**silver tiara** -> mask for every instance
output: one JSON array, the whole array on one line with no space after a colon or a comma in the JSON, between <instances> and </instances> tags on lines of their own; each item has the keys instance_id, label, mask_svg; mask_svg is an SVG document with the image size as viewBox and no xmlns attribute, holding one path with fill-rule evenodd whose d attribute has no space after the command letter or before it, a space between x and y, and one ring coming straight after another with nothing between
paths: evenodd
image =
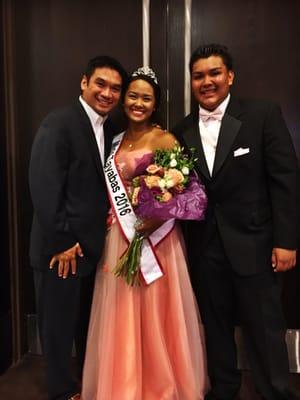
<instances>
[{"instance_id":1,"label":"silver tiara","mask_svg":"<svg viewBox=\"0 0 300 400\"><path fill-rule=\"evenodd\" d=\"M137 70L132 73L132 77L143 76L143 75L148 77L151 79L158 85L158 81L156 76L153 70L148 66L144 66L137 69Z\"/></svg>"}]
</instances>

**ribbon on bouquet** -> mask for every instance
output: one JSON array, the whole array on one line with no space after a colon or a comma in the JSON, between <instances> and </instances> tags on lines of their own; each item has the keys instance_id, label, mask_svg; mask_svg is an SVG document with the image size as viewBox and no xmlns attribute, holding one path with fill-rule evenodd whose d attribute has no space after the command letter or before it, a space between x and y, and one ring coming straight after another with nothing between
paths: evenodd
<instances>
[{"instance_id":1,"label":"ribbon on bouquet","mask_svg":"<svg viewBox=\"0 0 300 400\"><path fill-rule=\"evenodd\" d=\"M108 191L112 208L119 224L122 233L128 244L133 240L135 234L135 230L134 226L137 220L137 219L127 194L126 188L120 175L115 161L115 157L121 144L125 132L122 132L114 138L110 155L107 160L104 168L104 172ZM147 238L144 239L142 245L140 269L145 282L150 284L164 275L157 256L155 252L155 247L170 233L174 226L176 220L172 219L165 222Z\"/></svg>"}]
</instances>

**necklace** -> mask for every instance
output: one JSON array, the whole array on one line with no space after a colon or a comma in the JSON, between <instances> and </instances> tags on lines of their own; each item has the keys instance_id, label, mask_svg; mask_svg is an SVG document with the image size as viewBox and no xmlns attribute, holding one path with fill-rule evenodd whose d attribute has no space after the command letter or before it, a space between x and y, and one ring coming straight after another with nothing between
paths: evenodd
<instances>
[{"instance_id":1,"label":"necklace","mask_svg":"<svg viewBox=\"0 0 300 400\"><path fill-rule=\"evenodd\" d=\"M128 141L130 140L134 141L130 143L129 142L128 147L130 150L134 148L136 143L139 142L142 136L152 131L153 127L151 125L150 129L145 130L140 132L139 135L140 136L139 138L133 137L130 139L130 135L128 135L128 131L127 130L127 134L125 137ZM127 139L126 137L127 136Z\"/></svg>"}]
</instances>

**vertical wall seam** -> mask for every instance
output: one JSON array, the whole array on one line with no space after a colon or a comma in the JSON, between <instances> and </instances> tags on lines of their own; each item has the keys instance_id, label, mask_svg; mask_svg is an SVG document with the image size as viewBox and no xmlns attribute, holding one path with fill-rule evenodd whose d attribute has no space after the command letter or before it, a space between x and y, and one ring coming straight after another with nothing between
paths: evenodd
<instances>
[{"instance_id":1,"label":"vertical wall seam","mask_svg":"<svg viewBox=\"0 0 300 400\"><path fill-rule=\"evenodd\" d=\"M142 7L142 20L143 40L143 66L149 66L150 58L150 0L143 0Z\"/></svg>"},{"instance_id":2,"label":"vertical wall seam","mask_svg":"<svg viewBox=\"0 0 300 400\"><path fill-rule=\"evenodd\" d=\"M185 116L190 113L191 105L191 98L190 93L191 95L190 82L189 63L191 52L191 16L192 0L185 0L185 12L184 45L184 114Z\"/></svg>"},{"instance_id":3,"label":"vertical wall seam","mask_svg":"<svg viewBox=\"0 0 300 400\"><path fill-rule=\"evenodd\" d=\"M170 128L170 111L169 90L170 83L169 56L169 1L167 1L166 8L166 53L167 51L166 60L166 118L167 124L166 129L169 130Z\"/></svg>"},{"instance_id":4,"label":"vertical wall seam","mask_svg":"<svg viewBox=\"0 0 300 400\"><path fill-rule=\"evenodd\" d=\"M5 134L6 138L7 170L8 225L9 245L10 281L11 307L12 311L13 358L13 362L19 361L22 355L21 342L21 321L22 319L20 306L20 293L19 258L18 254L19 250L18 218L17 189L17 156L16 151L17 147L16 128L15 85L15 46L13 12L13 8L14 2L7 0L2 1L3 13L3 41L4 75L4 84L5 118Z\"/></svg>"}]
</instances>

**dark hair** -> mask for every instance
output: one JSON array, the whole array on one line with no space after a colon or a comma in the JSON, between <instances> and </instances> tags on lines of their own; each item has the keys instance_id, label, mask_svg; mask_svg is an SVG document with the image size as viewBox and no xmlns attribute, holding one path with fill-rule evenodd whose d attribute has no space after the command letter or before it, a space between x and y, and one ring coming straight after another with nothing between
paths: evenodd
<instances>
[{"instance_id":1,"label":"dark hair","mask_svg":"<svg viewBox=\"0 0 300 400\"><path fill-rule=\"evenodd\" d=\"M223 45L219 44L206 44L198 47L193 53L190 59L189 65L190 73L192 73L193 66L196 61L203 58L207 58L211 56L218 56L222 58L223 62L227 68L227 69L232 71L233 69L233 61L232 57L228 51L227 47Z\"/></svg>"},{"instance_id":2,"label":"dark hair","mask_svg":"<svg viewBox=\"0 0 300 400\"><path fill-rule=\"evenodd\" d=\"M126 71L120 63L115 59L109 56L97 56L90 60L89 60L84 73L88 81L93 74L96 68L104 68L106 67L116 71L119 73L122 79L122 91L124 90L128 77L128 75Z\"/></svg>"},{"instance_id":3,"label":"dark hair","mask_svg":"<svg viewBox=\"0 0 300 400\"><path fill-rule=\"evenodd\" d=\"M140 74L138 75L132 76L132 75L129 77L125 86L122 96L122 102L124 102L126 92L131 82L138 80L143 80L149 83L152 87L154 91L155 103L155 107L158 108L160 104L160 100L161 94L160 86L150 77L146 75L142 74Z\"/></svg>"},{"instance_id":4,"label":"dark hair","mask_svg":"<svg viewBox=\"0 0 300 400\"><path fill-rule=\"evenodd\" d=\"M159 84L155 82L153 78L148 75L140 73L136 75L130 75L130 77L128 78L121 97L123 104L125 99L125 95L131 82L138 80L143 80L150 84L152 87L154 92L155 104L155 109L152 114L151 118L153 122L155 122L159 123L160 121L160 116L158 112L159 104L160 106L161 90Z\"/></svg>"}]
</instances>

